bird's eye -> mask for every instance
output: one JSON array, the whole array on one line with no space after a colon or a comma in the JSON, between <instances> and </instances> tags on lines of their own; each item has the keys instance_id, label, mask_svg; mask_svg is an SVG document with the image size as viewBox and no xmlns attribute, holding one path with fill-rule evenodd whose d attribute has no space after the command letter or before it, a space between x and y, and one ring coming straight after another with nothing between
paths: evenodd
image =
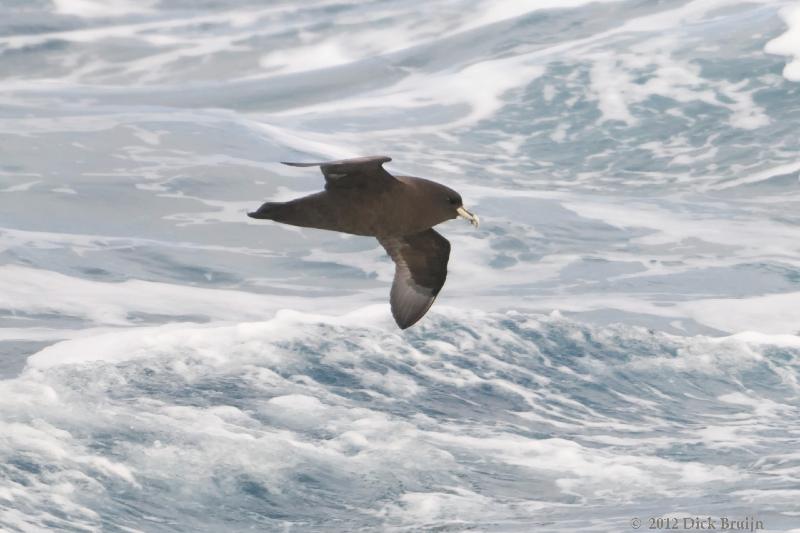
<instances>
[{"instance_id":1,"label":"bird's eye","mask_svg":"<svg viewBox=\"0 0 800 533\"><path fill-rule=\"evenodd\" d=\"M459 203L459 202L458 198L454 197L449 197L449 204L452 205L458 205Z\"/></svg>"}]
</instances>

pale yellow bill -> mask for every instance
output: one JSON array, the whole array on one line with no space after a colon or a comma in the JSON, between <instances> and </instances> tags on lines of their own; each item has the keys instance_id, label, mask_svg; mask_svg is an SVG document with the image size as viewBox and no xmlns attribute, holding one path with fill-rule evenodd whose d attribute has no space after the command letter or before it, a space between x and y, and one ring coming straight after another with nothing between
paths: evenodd
<instances>
[{"instance_id":1,"label":"pale yellow bill","mask_svg":"<svg viewBox=\"0 0 800 533\"><path fill-rule=\"evenodd\" d=\"M479 226L480 220L478 216L472 213L471 213L462 206L457 209L458 216L462 217L470 221L471 224L477 228Z\"/></svg>"}]
</instances>

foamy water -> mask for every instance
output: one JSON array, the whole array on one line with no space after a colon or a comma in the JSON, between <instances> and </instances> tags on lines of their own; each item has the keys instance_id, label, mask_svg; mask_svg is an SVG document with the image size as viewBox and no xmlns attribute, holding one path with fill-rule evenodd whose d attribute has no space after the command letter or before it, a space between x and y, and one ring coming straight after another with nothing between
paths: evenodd
<instances>
[{"instance_id":1,"label":"foamy water","mask_svg":"<svg viewBox=\"0 0 800 533\"><path fill-rule=\"evenodd\" d=\"M19 531L631 531L631 519L654 517L757 517L768 531L800 531L800 217L798 134L800 130L800 10L791 1L463 1L438 5L388 1L348 3L39 0L1 5L0 40L0 530ZM280 166L280 160L316 160L369 154L390 154L389 170L432 178L458 190L483 222L479 230L454 220L438 228L453 244L448 281L431 311L417 327L398 332L387 308L393 265L375 240L254 221L244 215L265 200L292 198L323 186L317 171Z\"/></svg>"}]
</instances>

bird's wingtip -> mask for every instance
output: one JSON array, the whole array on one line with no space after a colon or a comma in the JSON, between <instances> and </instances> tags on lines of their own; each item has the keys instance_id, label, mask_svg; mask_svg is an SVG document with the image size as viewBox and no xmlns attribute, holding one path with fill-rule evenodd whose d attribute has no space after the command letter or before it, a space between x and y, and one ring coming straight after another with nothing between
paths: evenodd
<instances>
[{"instance_id":1,"label":"bird's wingtip","mask_svg":"<svg viewBox=\"0 0 800 533\"><path fill-rule=\"evenodd\" d=\"M281 161L280 163L284 165L296 167L303 167L318 166L322 164L320 163L309 163L293 162Z\"/></svg>"},{"instance_id":2,"label":"bird's wingtip","mask_svg":"<svg viewBox=\"0 0 800 533\"><path fill-rule=\"evenodd\" d=\"M376 156L368 156L322 162L295 162L281 161L280 163L284 165L296 167L328 166L345 165L365 165L376 164L380 165L392 161L392 158L384 155L380 155Z\"/></svg>"}]
</instances>

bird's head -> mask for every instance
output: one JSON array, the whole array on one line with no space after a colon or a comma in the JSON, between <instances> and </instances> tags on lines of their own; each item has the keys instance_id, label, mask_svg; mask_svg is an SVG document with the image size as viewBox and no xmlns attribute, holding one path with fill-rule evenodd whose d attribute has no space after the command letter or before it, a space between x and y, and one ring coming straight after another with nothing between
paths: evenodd
<instances>
[{"instance_id":1,"label":"bird's head","mask_svg":"<svg viewBox=\"0 0 800 533\"><path fill-rule=\"evenodd\" d=\"M437 195L441 204L441 208L449 214L448 219L460 217L467 219L471 224L477 228L480 222L479 217L469 211L464 207L461 195L457 192L449 188L442 186L443 191L443 195Z\"/></svg>"},{"instance_id":2,"label":"bird's head","mask_svg":"<svg viewBox=\"0 0 800 533\"><path fill-rule=\"evenodd\" d=\"M464 202L461 198L461 195L449 187L437 183L438 192L430 197L437 203L437 212L441 213L444 220L461 217L470 221L468 222L477 228L480 223L478 216L468 211L464 206Z\"/></svg>"},{"instance_id":3,"label":"bird's head","mask_svg":"<svg viewBox=\"0 0 800 533\"><path fill-rule=\"evenodd\" d=\"M478 227L480 221L477 215L473 214L464 207L461 195L456 191L440 183L423 178L400 176L400 180L409 187L408 191L411 195L412 203L404 202L403 210L407 208L417 216L419 225L430 227L458 217L462 217L468 220L473 226Z\"/></svg>"}]
</instances>

